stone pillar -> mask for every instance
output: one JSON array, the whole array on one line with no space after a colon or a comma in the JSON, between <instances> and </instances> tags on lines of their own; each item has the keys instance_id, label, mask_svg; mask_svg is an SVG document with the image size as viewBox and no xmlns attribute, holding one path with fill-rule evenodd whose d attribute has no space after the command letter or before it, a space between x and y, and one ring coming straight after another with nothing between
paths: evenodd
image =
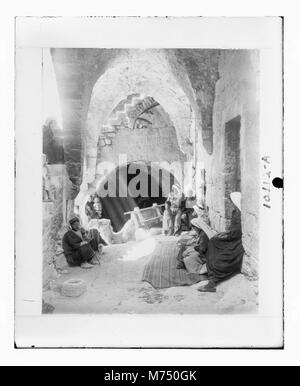
<instances>
[{"instance_id":1,"label":"stone pillar","mask_svg":"<svg viewBox=\"0 0 300 386\"><path fill-rule=\"evenodd\" d=\"M86 67L85 52L83 49L52 49L51 52L55 70L59 93L62 110L64 139L65 161L67 171L73 184L73 199L78 193L82 175L82 129L85 123L87 107L89 101L92 85L88 80L87 75L88 72Z\"/></svg>"},{"instance_id":2,"label":"stone pillar","mask_svg":"<svg viewBox=\"0 0 300 386\"><path fill-rule=\"evenodd\" d=\"M51 201L43 202L43 285L47 286L51 280L55 279L57 275L56 268L56 261L58 248L61 250L61 239L62 235L61 232L68 218L67 217L68 208L67 201L68 195L71 190L71 183L67 174L65 165L57 164L47 165L49 176L49 181L55 194L51 195Z\"/></svg>"}]
</instances>

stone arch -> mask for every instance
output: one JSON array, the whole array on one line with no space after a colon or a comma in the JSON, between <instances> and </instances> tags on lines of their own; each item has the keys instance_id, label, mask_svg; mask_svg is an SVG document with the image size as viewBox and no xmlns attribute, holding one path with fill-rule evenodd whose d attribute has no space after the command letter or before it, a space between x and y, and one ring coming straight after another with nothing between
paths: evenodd
<instances>
[{"instance_id":1,"label":"stone arch","mask_svg":"<svg viewBox=\"0 0 300 386\"><path fill-rule=\"evenodd\" d=\"M190 154L192 149L188 141L193 120L193 111L191 102L170 69L168 60L163 52L159 50L131 50L125 52L116 59L114 63L98 80L94 86L88 113L85 131L85 155L84 159L85 165L85 169L84 174L93 175L96 164L96 150L101 127L119 101L126 99L128 95L136 93L143 95L151 95L158 103L162 105L169 115L175 127L179 146L181 150L184 154Z\"/></svg>"},{"instance_id":2,"label":"stone arch","mask_svg":"<svg viewBox=\"0 0 300 386\"><path fill-rule=\"evenodd\" d=\"M100 162L107 161L118 163L134 162L138 158L148 161L160 162L162 161L173 162L177 160L182 163L188 158L181 150L178 143L178 139L174 125L165 109L153 97L137 94L132 94L135 96L130 95L125 99L117 103L117 105L112 111L105 122L99 129L99 134L97 148L97 167ZM119 161L120 155L126 155L126 161ZM157 136L158 143L152 140ZM95 178L98 176L98 169L96 169ZM150 137L148 142L146 138L151 133Z\"/></svg>"},{"instance_id":3,"label":"stone arch","mask_svg":"<svg viewBox=\"0 0 300 386\"><path fill-rule=\"evenodd\" d=\"M153 128L152 133L160 131L158 151L153 151L152 147L148 145L147 140L144 136L145 131L132 128L126 131L123 127L116 129L107 125L114 123L118 125L122 122L117 118L116 111L119 112L122 107L128 99L118 101L117 105L113 107L110 115L100 129L98 142L96 148L91 148L95 164L93 168L85 168L84 180L79 193L76 199L76 205L82 208L88 195L95 193L100 182L105 176L101 168L106 167L113 169L118 166L136 162L139 158L143 162L150 162L159 164L164 160L164 165L161 165L161 169L170 170L176 175L176 182L183 184L183 172L186 155L179 148L176 134L174 126L169 116L162 106L151 97L138 94L134 94L136 100L131 111L132 124L134 124L135 120L139 112L143 113L149 107L154 107L156 112L150 111L154 116L159 117L158 121L159 130L157 127L157 118ZM126 152L126 161L119 156ZM141 145L137 148L132 147L133 143ZM140 131L140 137L134 133ZM81 210L81 216L84 217L84 211ZM141 113L141 117L146 116ZM152 134L151 138L156 138ZM143 142L145 140L147 147ZM132 94L128 97L132 98ZM142 108L138 107L142 104ZM112 147L115 150L111 151Z\"/></svg>"},{"instance_id":4,"label":"stone arch","mask_svg":"<svg viewBox=\"0 0 300 386\"><path fill-rule=\"evenodd\" d=\"M181 185L181 180L177 177L178 171L167 168L164 164L159 165L155 164L142 160L135 160L129 162L118 165L111 169L107 176L103 176L98 179L95 185L96 185L95 192L99 191L100 186L107 182L107 177L117 169L123 168L129 165L129 164L144 165L152 169L152 175L155 180L161 185L166 186L166 189L163 189L166 197L169 192L167 190L168 183L167 178L170 173L173 177L173 183ZM163 171L162 176L159 174L159 170ZM169 185L171 186L172 181Z\"/></svg>"},{"instance_id":5,"label":"stone arch","mask_svg":"<svg viewBox=\"0 0 300 386\"><path fill-rule=\"evenodd\" d=\"M180 180L175 176L177 175L176 170L166 168L165 165L158 165L143 161L144 160L137 160L112 167L105 176L99 177L95 184L95 189L86 192L79 203L78 198L76 203L79 207L80 216L83 224L87 224L88 220L85 214L85 207L89 194L97 193L101 198L103 207L103 214L104 218L112 219L112 225L117 232L125 223L126 219L123 213L124 212L133 210L137 206L141 208L150 206L154 204L163 204L170 191L173 184L180 184ZM116 196L101 197L101 188L112 178L116 178L119 183L120 174L116 173L125 169L127 170L130 165L134 165L138 169L143 168L147 168L147 178L151 177L148 181L148 188L149 196L141 197L133 197L129 194L123 197L120 197L119 186L117 189ZM151 197L150 191L156 191L156 193ZM153 184L157 186L153 190Z\"/></svg>"}]
</instances>

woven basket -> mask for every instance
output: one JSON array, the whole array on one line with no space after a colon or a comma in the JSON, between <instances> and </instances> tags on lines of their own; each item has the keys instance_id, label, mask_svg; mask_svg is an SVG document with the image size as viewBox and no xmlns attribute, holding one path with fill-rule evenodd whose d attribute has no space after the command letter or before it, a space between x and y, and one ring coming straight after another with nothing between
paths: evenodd
<instances>
[{"instance_id":1,"label":"woven basket","mask_svg":"<svg viewBox=\"0 0 300 386\"><path fill-rule=\"evenodd\" d=\"M87 286L84 280L80 279L69 279L62 284L62 287L61 292L63 296L72 297L78 297L82 295L87 289Z\"/></svg>"}]
</instances>

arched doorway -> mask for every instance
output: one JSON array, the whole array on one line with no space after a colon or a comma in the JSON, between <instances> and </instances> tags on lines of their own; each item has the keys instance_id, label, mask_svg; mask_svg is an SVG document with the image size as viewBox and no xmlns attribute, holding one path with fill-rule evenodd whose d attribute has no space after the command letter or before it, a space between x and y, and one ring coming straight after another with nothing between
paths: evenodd
<instances>
[{"instance_id":1,"label":"arched doorway","mask_svg":"<svg viewBox=\"0 0 300 386\"><path fill-rule=\"evenodd\" d=\"M139 98L153 98L158 104L155 110L162 108L168 115L176 134L178 146L183 155L191 157L193 150L189 142L190 135L193 130L196 114L194 110L193 93L189 80L178 79L173 73L168 60L167 53L161 50L130 50L122 52L116 61L112 62L110 67L97 79L93 87L86 117L84 132L84 152L83 189L86 183L91 183L90 178L85 180L85 176L90 175L95 171L98 160L95 156L99 144L104 147L110 145L114 138L114 130L110 130L115 124L110 121L117 109L120 113L113 118L117 118L116 125L122 127L121 120L123 114L122 107L127 107L134 101L135 95ZM150 125L151 120L146 117L137 116L138 119L131 121L129 127L134 130ZM112 138L104 138L112 134Z\"/></svg>"},{"instance_id":2,"label":"arched doorway","mask_svg":"<svg viewBox=\"0 0 300 386\"><path fill-rule=\"evenodd\" d=\"M107 218L111 220L114 231L119 231L130 217L124 213L133 211L135 207L144 208L150 207L155 203L159 205L164 204L167 196L170 191L171 187L174 183L178 182L173 173L162 169L154 171L152 164L141 161L136 161L118 167L114 170L104 179L97 185L96 193L100 196L102 204L102 212L103 218Z\"/></svg>"}]
</instances>

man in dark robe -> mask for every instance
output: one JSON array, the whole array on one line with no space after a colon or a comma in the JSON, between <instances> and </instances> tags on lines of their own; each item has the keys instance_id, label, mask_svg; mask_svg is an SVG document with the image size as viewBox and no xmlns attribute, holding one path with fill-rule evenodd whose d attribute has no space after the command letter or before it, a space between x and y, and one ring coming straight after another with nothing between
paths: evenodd
<instances>
[{"instance_id":1,"label":"man in dark robe","mask_svg":"<svg viewBox=\"0 0 300 386\"><path fill-rule=\"evenodd\" d=\"M81 266L81 268L92 268L95 264L99 263L98 256L99 253L102 249L102 244L107 245L100 235L97 230L93 230L89 237L85 230L80 227L79 219L77 217L73 217L69 222L71 229L65 233L62 243L63 248L65 256L67 261L70 266Z\"/></svg>"},{"instance_id":2,"label":"man in dark robe","mask_svg":"<svg viewBox=\"0 0 300 386\"><path fill-rule=\"evenodd\" d=\"M237 208L233 211L232 216L231 229L227 232L219 233L209 240L208 249L206 256L206 266L209 282L208 284L198 289L201 292L216 292L216 285L225 280L230 278L236 274L240 273L242 265L244 250L242 243L242 234L240 206L240 199L236 192L231 194L231 198Z\"/></svg>"},{"instance_id":3,"label":"man in dark robe","mask_svg":"<svg viewBox=\"0 0 300 386\"><path fill-rule=\"evenodd\" d=\"M180 233L185 231L189 231L192 229L191 222L194 212L194 207L196 203L196 198L192 189L189 189L186 196L184 194L183 196L181 208L182 213L181 216L181 224L179 229L176 234L180 234Z\"/></svg>"}]
</instances>

